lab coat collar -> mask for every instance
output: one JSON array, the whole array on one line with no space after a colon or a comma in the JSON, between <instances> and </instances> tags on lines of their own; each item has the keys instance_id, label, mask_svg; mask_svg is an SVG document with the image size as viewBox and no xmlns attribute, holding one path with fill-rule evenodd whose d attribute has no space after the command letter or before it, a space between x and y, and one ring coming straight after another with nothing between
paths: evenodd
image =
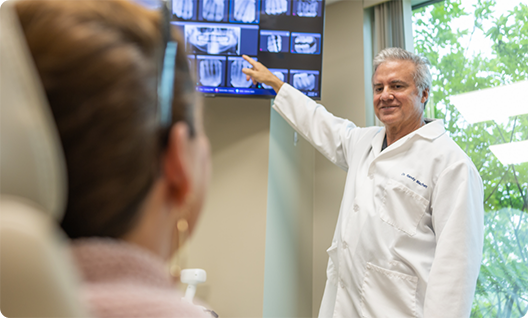
<instances>
[{"instance_id":1,"label":"lab coat collar","mask_svg":"<svg viewBox=\"0 0 528 318\"><path fill-rule=\"evenodd\" d=\"M425 120L427 124L412 132L398 140L383 151L383 153L387 152L398 147L414 136L417 135L425 139L433 140L439 137L445 133L445 130L443 120L439 119L426 119ZM371 143L372 149L376 157L381 153L381 149L382 145L386 132L386 128L382 127L377 133L374 137Z\"/></svg>"},{"instance_id":2,"label":"lab coat collar","mask_svg":"<svg viewBox=\"0 0 528 318\"><path fill-rule=\"evenodd\" d=\"M446 132L444 126L443 120L441 119L430 119L426 118L425 120L426 124L417 130L408 135L412 135L414 133L426 139L433 140L439 137L445 133Z\"/></svg>"}]
</instances>

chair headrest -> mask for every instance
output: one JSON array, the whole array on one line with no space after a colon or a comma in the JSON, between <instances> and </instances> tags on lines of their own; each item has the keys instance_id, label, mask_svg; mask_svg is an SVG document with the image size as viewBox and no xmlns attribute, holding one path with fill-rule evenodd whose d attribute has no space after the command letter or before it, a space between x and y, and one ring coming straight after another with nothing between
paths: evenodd
<instances>
[{"instance_id":1,"label":"chair headrest","mask_svg":"<svg viewBox=\"0 0 528 318\"><path fill-rule=\"evenodd\" d=\"M0 40L0 193L21 197L30 200L39 206L45 211L58 220L62 218L66 201L66 173L65 162L55 123L32 58L30 53L12 1L6 1L0 8L0 25L1 29Z\"/></svg>"}]
</instances>

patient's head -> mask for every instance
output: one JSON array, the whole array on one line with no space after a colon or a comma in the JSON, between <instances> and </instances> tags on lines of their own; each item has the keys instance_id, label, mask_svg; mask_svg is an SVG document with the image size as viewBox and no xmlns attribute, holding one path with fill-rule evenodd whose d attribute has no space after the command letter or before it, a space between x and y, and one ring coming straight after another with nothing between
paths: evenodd
<instances>
[{"instance_id":1,"label":"patient's head","mask_svg":"<svg viewBox=\"0 0 528 318\"><path fill-rule=\"evenodd\" d=\"M70 238L100 236L123 238L132 241L150 241L150 249L158 249L162 236L178 237L174 231L178 220L185 219L192 230L202 206L208 182L210 160L208 140L204 133L201 120L201 106L195 93L182 40L180 34L172 30L172 37L178 44L172 113L172 127L162 130L158 116L157 80L163 57L162 20L160 13L143 8L127 1L50 1L22 1L17 4L17 12L54 116L66 158L68 177L68 197L66 213L61 225ZM165 242L161 255L173 252L178 243L176 239L169 243ZM157 226L159 233L151 233Z\"/></svg>"}]
</instances>

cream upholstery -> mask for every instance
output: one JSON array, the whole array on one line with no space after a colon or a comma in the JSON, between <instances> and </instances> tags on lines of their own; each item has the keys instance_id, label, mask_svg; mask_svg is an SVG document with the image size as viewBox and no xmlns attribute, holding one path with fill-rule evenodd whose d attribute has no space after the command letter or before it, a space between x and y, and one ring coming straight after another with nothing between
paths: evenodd
<instances>
[{"instance_id":1,"label":"cream upholstery","mask_svg":"<svg viewBox=\"0 0 528 318\"><path fill-rule=\"evenodd\" d=\"M9 317L81 317L86 316L78 298L78 278L67 251L67 242L57 223L64 211L66 192L66 178L64 161L51 114L25 42L11 0L1 5L0 14L0 192L0 308L3 315Z\"/></svg>"},{"instance_id":2,"label":"cream upholstery","mask_svg":"<svg viewBox=\"0 0 528 318\"><path fill-rule=\"evenodd\" d=\"M50 218L38 207L31 202L20 198L1 195L0 201L1 221L0 229L1 271L1 310L3 315L7 317L85 317L78 298L77 284L78 278L71 265L71 261L67 252L64 238L58 230L56 222Z\"/></svg>"}]
</instances>

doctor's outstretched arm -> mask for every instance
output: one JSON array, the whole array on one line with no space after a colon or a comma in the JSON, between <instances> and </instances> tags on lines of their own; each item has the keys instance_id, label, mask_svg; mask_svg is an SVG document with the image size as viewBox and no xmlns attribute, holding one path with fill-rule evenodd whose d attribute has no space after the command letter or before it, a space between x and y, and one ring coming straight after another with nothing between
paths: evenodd
<instances>
[{"instance_id":1,"label":"doctor's outstretched arm","mask_svg":"<svg viewBox=\"0 0 528 318\"><path fill-rule=\"evenodd\" d=\"M277 94L284 83L284 82L277 77L271 72L261 63L254 60L246 55L241 56L251 64L252 68L245 68L241 70L246 76L247 80L252 80L255 85L258 82L265 84L272 87Z\"/></svg>"},{"instance_id":2,"label":"doctor's outstretched arm","mask_svg":"<svg viewBox=\"0 0 528 318\"><path fill-rule=\"evenodd\" d=\"M337 117L329 112L322 106L291 85L286 84L265 67L262 63L256 61L243 54L244 59L251 64L252 68L245 68L241 70L246 75L248 80L252 79L254 83L259 82L272 87L278 95L274 100L273 108L303 137L332 162L347 172L348 168L347 154L349 145L353 147L353 143L343 141L350 139L350 135L356 127L353 123L345 119Z\"/></svg>"}]
</instances>

